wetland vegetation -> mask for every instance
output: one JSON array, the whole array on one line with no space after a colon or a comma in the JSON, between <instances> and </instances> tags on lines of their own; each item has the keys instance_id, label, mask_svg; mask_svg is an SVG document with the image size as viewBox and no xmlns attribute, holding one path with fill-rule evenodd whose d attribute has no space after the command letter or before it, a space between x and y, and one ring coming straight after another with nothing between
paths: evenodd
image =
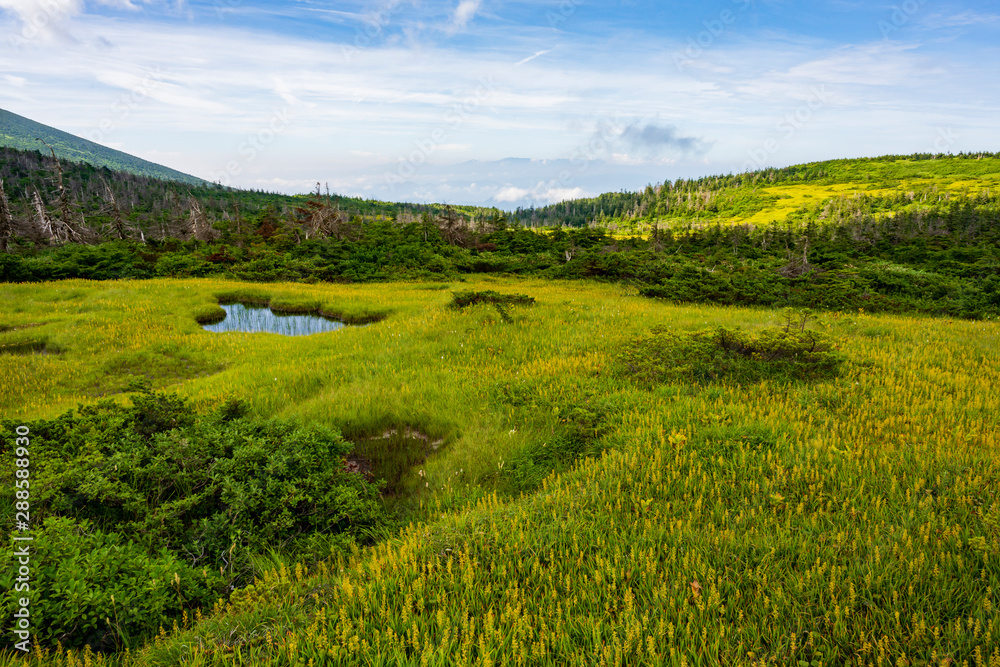
<instances>
[{"instance_id":1,"label":"wetland vegetation","mask_svg":"<svg viewBox=\"0 0 1000 667\"><path fill-rule=\"evenodd\" d=\"M41 618L37 650L23 665L592 665L1000 665L1000 354L1000 255L995 156L832 163L651 190L660 207L586 218L587 227L527 229L522 214L442 209L409 219L367 202L345 221L320 194L228 217L222 192L208 233L171 236L190 215L158 211L167 235L156 235L155 207L123 214L145 236L89 245L50 242L14 228L0 263L0 454L9 461L18 425L32 432L33 608ZM273 314L309 315L349 323L331 335L271 336L203 329L237 302ZM16 605L10 568L2 570L0 607L8 619ZM13 526L14 489L3 486L0 521ZM624 192L581 207L626 201Z\"/></svg>"}]
</instances>

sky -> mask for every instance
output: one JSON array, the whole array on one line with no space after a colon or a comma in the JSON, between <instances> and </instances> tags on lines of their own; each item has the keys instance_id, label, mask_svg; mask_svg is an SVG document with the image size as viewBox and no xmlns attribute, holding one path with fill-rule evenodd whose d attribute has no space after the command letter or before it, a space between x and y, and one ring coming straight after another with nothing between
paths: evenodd
<instances>
[{"instance_id":1,"label":"sky","mask_svg":"<svg viewBox=\"0 0 1000 667\"><path fill-rule=\"evenodd\" d=\"M510 210L675 180L831 159L895 154L1000 151L1000 6L996 1L710 0L699 2L650 2L643 0L292 0L0 0L0 108L213 182L274 192L301 193L327 186L338 194L385 200L494 206Z\"/></svg>"}]
</instances>

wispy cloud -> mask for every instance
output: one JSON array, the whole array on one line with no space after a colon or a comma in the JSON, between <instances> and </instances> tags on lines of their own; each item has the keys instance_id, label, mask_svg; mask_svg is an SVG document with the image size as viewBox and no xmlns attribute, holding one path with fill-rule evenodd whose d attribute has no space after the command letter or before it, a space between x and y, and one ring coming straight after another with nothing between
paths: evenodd
<instances>
[{"instance_id":1,"label":"wispy cloud","mask_svg":"<svg viewBox=\"0 0 1000 667\"><path fill-rule=\"evenodd\" d=\"M67 28L69 20L83 11L83 0L0 0L0 9L17 17L18 25L16 30L11 31L10 36L12 40L29 40L39 38L45 40L56 38L69 39Z\"/></svg>"},{"instance_id":2,"label":"wispy cloud","mask_svg":"<svg viewBox=\"0 0 1000 667\"><path fill-rule=\"evenodd\" d=\"M515 66L520 66L525 64L541 56L551 53L555 49L547 49L545 50L537 51L532 55L525 58L515 63Z\"/></svg>"},{"instance_id":3,"label":"wispy cloud","mask_svg":"<svg viewBox=\"0 0 1000 667\"><path fill-rule=\"evenodd\" d=\"M649 3L567 2L574 9L553 27L546 15L558 2L486 2L482 0L346 0L336 3L242 0L201 0L184 5L163 0L0 0L0 35L18 35L45 6L54 18L36 31L77 35L54 49L43 40L29 40L15 51L0 37L0 107L82 135L110 118L116 130L106 138L132 153L163 155L169 165L210 179L277 111L294 106L296 116L261 156L233 180L235 185L308 189L319 179L354 195L520 204L548 202L579 191L590 194L674 178L741 169L748 153L776 134L782 137L781 162L912 151L932 142L939 128L955 127L960 140L952 150L975 150L1000 144L995 118L1000 99L998 22L985 2L939 18L936 29L930 10L911 19L917 30L900 30L881 40L877 26L887 9L853 1L840 10L825 2L803 6L801 13L777 11L788 2L757 2L752 20L732 22L716 37L721 16L691 2L658 9ZM428 137L447 132L416 177L392 193L383 188L386 168L414 154ZM819 90L831 99L786 141L782 131ZM714 39L699 58L679 71L673 57L704 31ZM476 101L475 92L484 78L496 82L488 99ZM156 86L141 84L149 71L157 71ZM586 174L568 161L585 155ZM218 2L239 11L216 13ZM509 157L534 159L524 164L503 160Z\"/></svg>"},{"instance_id":4,"label":"wispy cloud","mask_svg":"<svg viewBox=\"0 0 1000 667\"><path fill-rule=\"evenodd\" d=\"M26 23L36 20L41 15L47 14L58 16L67 16L79 14L83 8L83 0L0 0L0 9L13 13Z\"/></svg>"},{"instance_id":5,"label":"wispy cloud","mask_svg":"<svg viewBox=\"0 0 1000 667\"><path fill-rule=\"evenodd\" d=\"M464 30L479 10L483 0L461 0L453 13L451 24L451 30Z\"/></svg>"},{"instance_id":6,"label":"wispy cloud","mask_svg":"<svg viewBox=\"0 0 1000 667\"><path fill-rule=\"evenodd\" d=\"M956 27L979 26L996 23L1000 20L1000 14L980 12L973 10L966 10L955 14L935 14L927 17L926 24L929 27Z\"/></svg>"}]
</instances>

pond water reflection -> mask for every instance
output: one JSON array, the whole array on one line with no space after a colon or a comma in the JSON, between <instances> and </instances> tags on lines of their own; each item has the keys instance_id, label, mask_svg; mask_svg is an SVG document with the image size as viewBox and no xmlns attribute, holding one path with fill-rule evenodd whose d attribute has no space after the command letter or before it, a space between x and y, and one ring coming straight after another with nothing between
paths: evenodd
<instances>
[{"instance_id":1,"label":"pond water reflection","mask_svg":"<svg viewBox=\"0 0 1000 667\"><path fill-rule=\"evenodd\" d=\"M202 325L205 330L215 332L227 332L274 333L291 336L301 336L338 330L344 327L343 323L315 315L283 314L274 313L268 307L248 306L241 304L220 305L226 313L225 318L217 323Z\"/></svg>"}]
</instances>

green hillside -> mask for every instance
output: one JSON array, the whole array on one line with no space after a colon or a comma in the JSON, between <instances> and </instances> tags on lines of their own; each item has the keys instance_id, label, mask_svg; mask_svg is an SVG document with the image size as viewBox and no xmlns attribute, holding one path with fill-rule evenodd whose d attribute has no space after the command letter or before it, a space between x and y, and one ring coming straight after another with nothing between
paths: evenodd
<instances>
[{"instance_id":1,"label":"green hillside","mask_svg":"<svg viewBox=\"0 0 1000 667\"><path fill-rule=\"evenodd\" d=\"M893 202L894 210L905 208L912 210L927 204L946 200L950 197L996 193L1000 180L1000 154L980 153L952 155L917 154L904 156L892 155L870 158L832 160L752 172L667 181L633 192L606 193L596 197L572 200L540 208L520 209L514 214L515 219L527 226L543 226L596 224L609 230L625 233L649 233L653 226L677 228L712 225L765 225L828 219L835 211L862 200L880 199Z\"/></svg>"},{"instance_id":2,"label":"green hillside","mask_svg":"<svg viewBox=\"0 0 1000 667\"><path fill-rule=\"evenodd\" d=\"M98 167L106 167L112 170L194 185L206 184L205 180L133 156L39 123L0 108L0 146L32 151L36 150L47 151L39 139L49 144L60 158L78 162L86 162Z\"/></svg>"}]
</instances>

